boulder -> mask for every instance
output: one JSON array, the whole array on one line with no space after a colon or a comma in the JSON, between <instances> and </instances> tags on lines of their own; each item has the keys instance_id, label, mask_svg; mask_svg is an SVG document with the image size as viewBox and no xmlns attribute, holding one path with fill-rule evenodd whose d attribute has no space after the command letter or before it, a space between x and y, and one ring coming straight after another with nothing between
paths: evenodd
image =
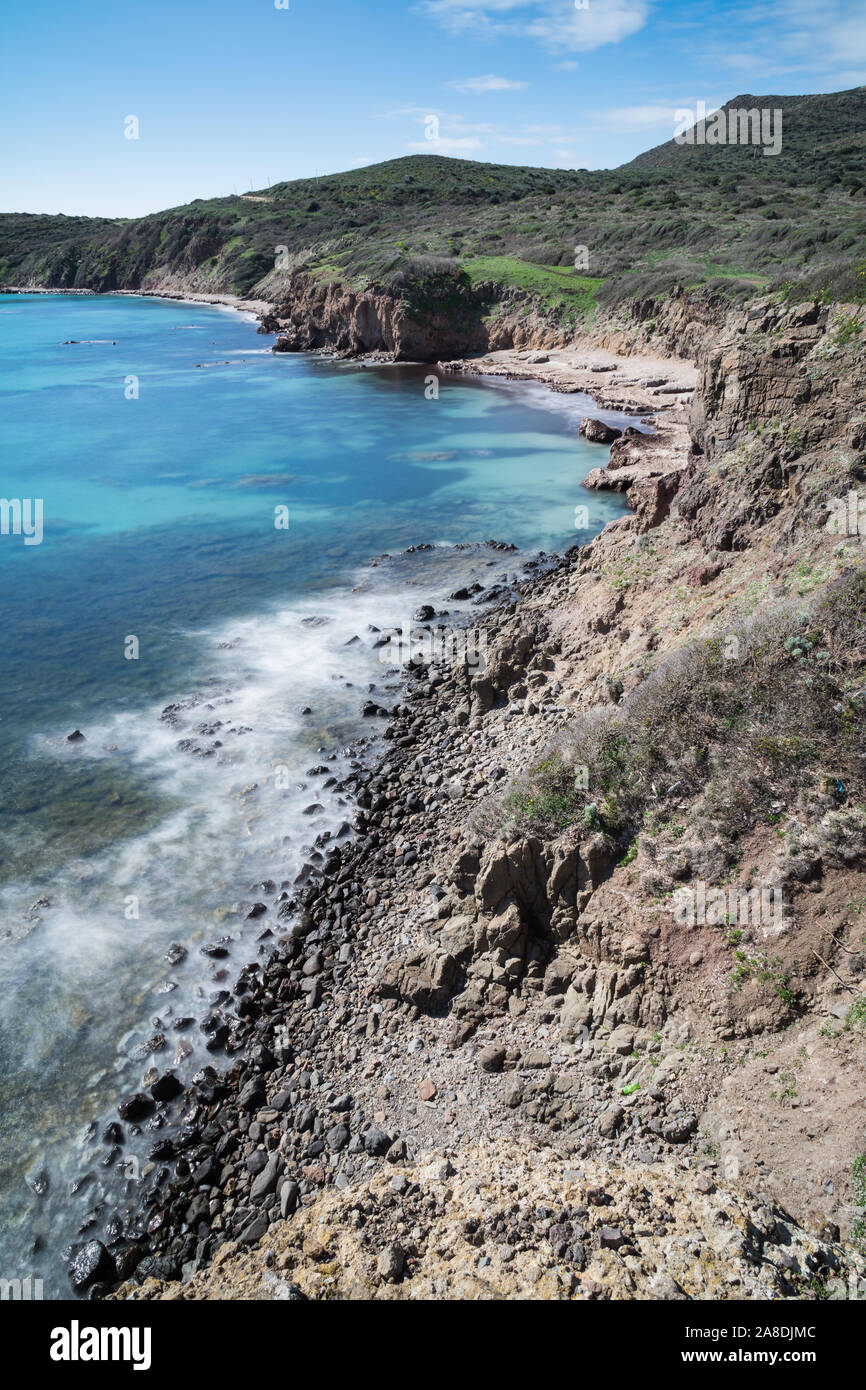
<instances>
[{"instance_id":1,"label":"boulder","mask_svg":"<svg viewBox=\"0 0 866 1390\"><path fill-rule=\"evenodd\" d=\"M622 430L606 424L592 417L584 417L581 421L579 428L579 434L586 438L589 442L595 442L603 444L610 444L622 435Z\"/></svg>"}]
</instances>

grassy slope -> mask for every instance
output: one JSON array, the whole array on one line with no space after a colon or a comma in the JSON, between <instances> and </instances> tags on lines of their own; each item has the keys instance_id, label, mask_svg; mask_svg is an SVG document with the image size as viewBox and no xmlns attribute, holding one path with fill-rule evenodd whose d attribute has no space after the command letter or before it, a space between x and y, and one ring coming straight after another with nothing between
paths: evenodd
<instances>
[{"instance_id":1,"label":"grassy slope","mask_svg":"<svg viewBox=\"0 0 866 1390\"><path fill-rule=\"evenodd\" d=\"M828 96L737 98L733 104L779 104L786 112L782 153L765 159L749 148L663 145L616 171L545 170L418 155L327 177L282 183L250 195L204 200L132 221L7 214L0 217L0 282L47 284L102 289L139 288L148 274L194 277L197 287L251 294L264 279L273 298L275 258L279 247L288 270L309 269L325 280L396 286L399 294L435 269L439 278L467 273L473 283L492 280L561 318L579 320L600 305L661 293L675 285L711 284L730 296L788 283L790 294L860 297L866 253L866 88ZM590 248L586 274L572 269L577 245Z\"/></svg>"}]
</instances>

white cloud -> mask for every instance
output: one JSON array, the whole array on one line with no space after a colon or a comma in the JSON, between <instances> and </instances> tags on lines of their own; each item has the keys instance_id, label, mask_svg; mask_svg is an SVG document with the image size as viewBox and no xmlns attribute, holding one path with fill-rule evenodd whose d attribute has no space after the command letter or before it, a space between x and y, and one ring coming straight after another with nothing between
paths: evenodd
<instances>
[{"instance_id":1,"label":"white cloud","mask_svg":"<svg viewBox=\"0 0 866 1390\"><path fill-rule=\"evenodd\" d=\"M618 43L641 29L647 21L649 6L641 0L608 0L604 6L592 5L586 10L576 10L573 5L550 4L542 6L543 12L525 26L525 34L541 42L550 51L590 51L608 44Z\"/></svg>"},{"instance_id":2,"label":"white cloud","mask_svg":"<svg viewBox=\"0 0 866 1390\"><path fill-rule=\"evenodd\" d=\"M482 94L497 91L515 91L525 89L529 84L524 81L514 81L492 74L488 74L461 80L450 81L447 85L451 88L460 92Z\"/></svg>"},{"instance_id":3,"label":"white cloud","mask_svg":"<svg viewBox=\"0 0 866 1390\"><path fill-rule=\"evenodd\" d=\"M596 113L596 124L600 124L607 128L619 131L632 131L669 125L674 123L676 107L674 105L649 104L636 106L612 108Z\"/></svg>"},{"instance_id":4,"label":"white cloud","mask_svg":"<svg viewBox=\"0 0 866 1390\"><path fill-rule=\"evenodd\" d=\"M754 76L766 92L768 78L806 72L834 74L828 80L840 85L847 81L854 85L862 83L866 75L866 22L862 0L764 0L763 4L743 5L730 19L730 31L736 34L736 48L725 49L726 34L708 34L701 45L703 55L735 72Z\"/></svg>"},{"instance_id":5,"label":"white cloud","mask_svg":"<svg viewBox=\"0 0 866 1390\"><path fill-rule=\"evenodd\" d=\"M475 34L481 37L508 35L534 39L550 52L591 51L605 45L619 42L640 30L649 18L649 0L591 0L585 9L577 9L573 0L423 0L422 10L454 34Z\"/></svg>"},{"instance_id":6,"label":"white cloud","mask_svg":"<svg viewBox=\"0 0 866 1390\"><path fill-rule=\"evenodd\" d=\"M617 132L631 132L645 130L673 130L676 123L676 112L685 110L696 111L697 103L694 98L667 103L653 103L642 105L604 109L593 113L594 128ZM720 101L703 97L705 112L709 114L721 105Z\"/></svg>"}]
</instances>

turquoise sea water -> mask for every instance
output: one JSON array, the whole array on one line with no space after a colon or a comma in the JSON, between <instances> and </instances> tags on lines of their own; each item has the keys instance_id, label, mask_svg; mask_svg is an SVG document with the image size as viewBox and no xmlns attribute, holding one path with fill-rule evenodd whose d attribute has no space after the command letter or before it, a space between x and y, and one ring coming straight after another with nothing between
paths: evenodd
<instances>
[{"instance_id":1,"label":"turquoise sea water","mask_svg":"<svg viewBox=\"0 0 866 1390\"><path fill-rule=\"evenodd\" d=\"M587 399L445 376L432 400L428 367L369 367L273 353L250 317L211 307L136 297L0 296L0 497L42 501L42 544L26 546L22 535L0 534L3 675L0 684L0 1045L4 1061L0 1099L0 1274L45 1277L47 1292L64 1293L58 1245L74 1238L83 1218L68 1185L101 1162L99 1139L85 1129L139 1084L147 1065L135 1049L169 1013L193 1012L209 963L195 952L179 972L163 962L168 941L194 945L227 931L252 955L250 927L233 908L260 878L290 878L315 833L345 821L352 809L309 779L308 769L358 734L361 699L385 677L367 629L405 622L420 602L440 600L467 576L488 584L517 574L516 557L447 548L496 537L528 551L563 548L596 532L624 507L618 496L585 492L579 482L606 455L576 437ZM196 697L170 721L159 716L164 705ZM575 507L589 507L589 525L575 530ZM435 543L436 552L396 553L417 543ZM385 551L396 557L370 568L366 560Z\"/></svg>"}]
</instances>

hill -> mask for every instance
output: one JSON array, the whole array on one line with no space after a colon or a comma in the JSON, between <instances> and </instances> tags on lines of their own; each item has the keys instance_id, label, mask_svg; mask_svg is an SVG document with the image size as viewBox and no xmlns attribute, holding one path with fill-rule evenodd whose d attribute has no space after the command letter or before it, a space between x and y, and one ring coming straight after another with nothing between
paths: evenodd
<instances>
[{"instance_id":1,"label":"hill","mask_svg":"<svg viewBox=\"0 0 866 1390\"><path fill-rule=\"evenodd\" d=\"M449 300L483 286L490 304L501 294L523 299L566 328L628 300L704 286L728 299L776 288L795 297L856 298L862 295L861 265L866 259L866 87L827 95L739 97L725 106L777 106L784 112L784 142L780 155L768 159L752 147L664 144L615 170L550 170L417 155L315 179L294 180L233 197L200 200L135 220L7 214L0 216L0 283L73 288L228 292L278 301L297 272L357 292L377 287L401 299L419 293L447 309Z\"/></svg>"},{"instance_id":2,"label":"hill","mask_svg":"<svg viewBox=\"0 0 866 1390\"><path fill-rule=\"evenodd\" d=\"M783 111L782 138L779 154L771 157L780 160L786 172L800 171L805 178L836 176L844 179L847 167L844 157L862 150L863 131L866 127L866 85L837 93L795 96L742 94L725 103L720 110L726 113L733 110ZM638 156L625 167L643 169L676 169L681 173L684 162L700 157L703 150L710 150L718 172L719 164L731 169L742 167L742 149L734 144L704 145L672 139ZM757 158L764 158L761 149L752 152ZM710 122L699 122L705 127Z\"/></svg>"}]
</instances>

